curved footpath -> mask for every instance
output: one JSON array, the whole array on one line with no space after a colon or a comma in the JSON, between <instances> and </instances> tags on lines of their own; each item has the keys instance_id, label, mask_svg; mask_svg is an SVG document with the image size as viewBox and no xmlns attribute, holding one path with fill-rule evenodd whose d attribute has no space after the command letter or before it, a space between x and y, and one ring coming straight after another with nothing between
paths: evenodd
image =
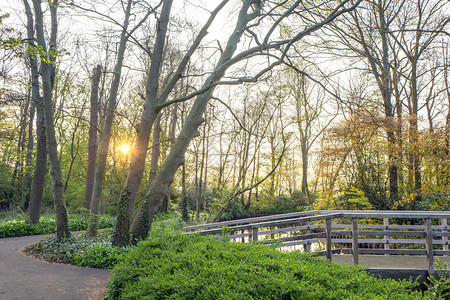
<instances>
[{"instance_id":1,"label":"curved footpath","mask_svg":"<svg viewBox=\"0 0 450 300\"><path fill-rule=\"evenodd\" d=\"M35 243L44 237L52 236L50 235L39 235L37 236L30 236L0 239L0 300L7 300L15 299L34 300L42 299L49 300L69 300L74 299L79 300L88 299L97 300L103 297L110 270L94 269L56 263L50 263L34 259L20 253L20 249L27 245Z\"/></svg>"}]
</instances>

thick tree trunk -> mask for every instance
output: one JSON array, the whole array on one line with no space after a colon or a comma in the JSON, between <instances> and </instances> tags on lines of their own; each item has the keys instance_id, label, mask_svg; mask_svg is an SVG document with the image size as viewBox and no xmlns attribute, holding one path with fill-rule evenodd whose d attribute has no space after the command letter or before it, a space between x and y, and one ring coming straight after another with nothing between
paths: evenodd
<instances>
[{"instance_id":1,"label":"thick tree trunk","mask_svg":"<svg viewBox=\"0 0 450 300\"><path fill-rule=\"evenodd\" d=\"M139 130L137 133L136 142L131 154L131 160L130 167L125 186L119 200L118 213L116 220L115 230L112 241L113 245L119 246L128 245L130 240L130 225L134 210L137 191L143 175L147 150L152 127L156 118L155 106L157 101L159 82L159 76L161 68L164 47L166 39L166 35L172 4L173 0L166 0L163 5L158 25L156 38L153 55L148 77L146 96L146 101L139 126Z\"/></svg>"},{"instance_id":2,"label":"thick tree trunk","mask_svg":"<svg viewBox=\"0 0 450 300\"><path fill-rule=\"evenodd\" d=\"M89 238L97 235L99 220L99 211L102 195L102 190L107 160L112 129L112 125L114 118L121 75L126 45L129 37L127 31L131 12L132 0L128 0L125 13L125 18L120 38L120 42L117 57L117 61L115 67L114 74L107 106L105 121L100 138L97 154L97 163L94 176L94 184L90 206L90 217L86 234Z\"/></svg>"},{"instance_id":3,"label":"thick tree trunk","mask_svg":"<svg viewBox=\"0 0 450 300\"><path fill-rule=\"evenodd\" d=\"M133 221L132 228L132 241L136 242L147 237L151 225L151 221L161 205L172 181L178 167L184 163L184 155L192 139L198 135L198 128L205 121L202 116L205 111L208 102L214 91L214 87L211 88L197 97L188 115L184 125L161 168L151 185L148 193ZM215 70L207 79L204 84L204 87L221 79L227 69L226 62L229 61L236 50L238 43L250 18L247 12L251 3L249 2L244 2L239 15L235 30L230 37L226 47L222 53Z\"/></svg>"},{"instance_id":4,"label":"thick tree trunk","mask_svg":"<svg viewBox=\"0 0 450 300\"><path fill-rule=\"evenodd\" d=\"M54 204L56 224L56 232L57 238L62 239L72 236L69 230L67 209L65 205L64 192L64 184L62 178L60 162L58 158L57 145L53 117L52 95L51 74L51 64L41 61L41 71L43 94L44 111L46 131L47 144L50 166L51 170L50 170L52 181L52 188ZM41 7L41 2L38 0L33 0L36 22L37 44L45 51L47 51L43 27L43 15Z\"/></svg>"},{"instance_id":5,"label":"thick tree trunk","mask_svg":"<svg viewBox=\"0 0 450 300\"><path fill-rule=\"evenodd\" d=\"M83 203L83 207L89 211L93 192L97 152L98 146L97 136L98 124L98 118L100 106L99 103L99 86L101 75L101 65L97 65L93 70L92 84L91 88L90 103L90 125L89 130L88 153L88 159L85 190L85 195Z\"/></svg>"}]
</instances>

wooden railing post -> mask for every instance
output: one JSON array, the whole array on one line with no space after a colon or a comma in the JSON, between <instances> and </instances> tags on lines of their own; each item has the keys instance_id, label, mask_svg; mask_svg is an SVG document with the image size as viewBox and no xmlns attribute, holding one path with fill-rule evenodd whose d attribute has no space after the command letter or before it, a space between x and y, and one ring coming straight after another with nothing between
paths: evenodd
<instances>
[{"instance_id":1,"label":"wooden railing post","mask_svg":"<svg viewBox=\"0 0 450 300\"><path fill-rule=\"evenodd\" d=\"M309 242L308 244L304 244L304 250L306 253L310 253L311 251L311 245ZM311 232L310 227L309 227L311 223L312 222L307 221L309 222L306 222L307 229L306 230L306 234L310 234Z\"/></svg>"},{"instance_id":2,"label":"wooden railing post","mask_svg":"<svg viewBox=\"0 0 450 300\"><path fill-rule=\"evenodd\" d=\"M427 268L429 276L434 276L434 263L433 246L432 225L431 218L427 218L424 220L425 228L425 240L426 244L427 260Z\"/></svg>"},{"instance_id":3,"label":"wooden railing post","mask_svg":"<svg viewBox=\"0 0 450 300\"><path fill-rule=\"evenodd\" d=\"M385 241L384 245L384 249L390 249L389 238L389 236L385 235L384 237ZM387 218L383 218L383 225L385 225L385 230L389 230L389 219ZM390 254L385 254L388 255Z\"/></svg>"},{"instance_id":4,"label":"wooden railing post","mask_svg":"<svg viewBox=\"0 0 450 300\"><path fill-rule=\"evenodd\" d=\"M258 241L258 228L252 228L252 241Z\"/></svg>"},{"instance_id":5,"label":"wooden railing post","mask_svg":"<svg viewBox=\"0 0 450 300\"><path fill-rule=\"evenodd\" d=\"M358 249L358 221L356 217L352 217L352 248L353 262L356 266L357 265L359 264Z\"/></svg>"},{"instance_id":6,"label":"wooden railing post","mask_svg":"<svg viewBox=\"0 0 450 300\"><path fill-rule=\"evenodd\" d=\"M442 239L444 241L443 250L449 250L448 239L448 237L447 236L443 236ZM448 231L447 228L447 219L445 218L443 218L441 222L442 222L442 226L444 227L442 230L442 232L446 232Z\"/></svg>"},{"instance_id":7,"label":"wooden railing post","mask_svg":"<svg viewBox=\"0 0 450 300\"><path fill-rule=\"evenodd\" d=\"M332 239L331 222L331 218L327 218L326 221L326 255L328 260L331 260L332 258L332 243L331 245Z\"/></svg>"}]
</instances>

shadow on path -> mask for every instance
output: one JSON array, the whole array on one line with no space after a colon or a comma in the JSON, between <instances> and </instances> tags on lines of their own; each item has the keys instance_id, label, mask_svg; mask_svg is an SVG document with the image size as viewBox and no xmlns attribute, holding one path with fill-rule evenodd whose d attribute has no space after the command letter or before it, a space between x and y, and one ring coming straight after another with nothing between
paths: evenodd
<instances>
[{"instance_id":1,"label":"shadow on path","mask_svg":"<svg viewBox=\"0 0 450 300\"><path fill-rule=\"evenodd\" d=\"M39 300L37 299L54 300L69 300L74 299L78 300L89 299L97 300L103 297L108 277L112 273L108 270L95 269L55 263L50 263L34 259L20 253L20 248L39 241L43 238L53 235L39 235L37 236L31 236L0 239L0 299L5 300L16 299Z\"/></svg>"}]
</instances>

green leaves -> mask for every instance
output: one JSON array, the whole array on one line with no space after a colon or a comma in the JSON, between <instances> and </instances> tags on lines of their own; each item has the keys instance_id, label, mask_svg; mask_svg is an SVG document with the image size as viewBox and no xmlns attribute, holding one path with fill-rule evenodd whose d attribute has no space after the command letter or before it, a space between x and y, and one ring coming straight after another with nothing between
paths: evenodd
<instances>
[{"instance_id":1,"label":"green leaves","mask_svg":"<svg viewBox=\"0 0 450 300\"><path fill-rule=\"evenodd\" d=\"M370 276L365 272L363 267L339 265L298 252L282 253L271 247L255 244L245 244L215 241L210 237L202 237L195 235L174 235L158 232L129 252L114 269L108 288L108 299L253 299L420 299L422 294L409 291L410 283L390 280L380 280Z\"/></svg>"},{"instance_id":2,"label":"green leaves","mask_svg":"<svg viewBox=\"0 0 450 300\"><path fill-rule=\"evenodd\" d=\"M26 220L20 219L0 222L0 238L34 235L53 233L56 231L55 221L54 217L41 217L41 218L38 224L29 224L24 221ZM77 231L86 230L87 226L87 218L82 217L77 215L70 215L69 220L69 226L71 231ZM114 217L110 216L100 216L100 228L112 228L114 225Z\"/></svg>"}]
</instances>

